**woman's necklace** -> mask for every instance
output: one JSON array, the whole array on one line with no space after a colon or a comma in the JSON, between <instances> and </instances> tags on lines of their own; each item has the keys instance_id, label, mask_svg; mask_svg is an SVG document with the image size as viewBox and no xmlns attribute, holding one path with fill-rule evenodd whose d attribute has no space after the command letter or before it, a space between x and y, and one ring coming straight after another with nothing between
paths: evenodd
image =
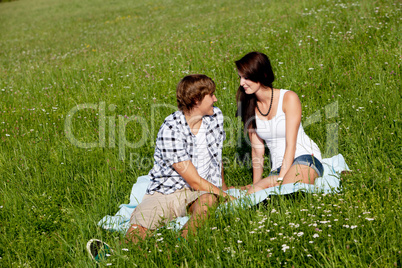
<instances>
[{"instance_id":1,"label":"woman's necklace","mask_svg":"<svg viewBox=\"0 0 402 268\"><path fill-rule=\"evenodd\" d=\"M262 113L258 106L258 102L256 102L257 109L261 115L265 117L266 116L269 114L272 106L273 100L273 87L271 87L271 92L272 90L271 96L271 100L268 112L266 114Z\"/></svg>"}]
</instances>

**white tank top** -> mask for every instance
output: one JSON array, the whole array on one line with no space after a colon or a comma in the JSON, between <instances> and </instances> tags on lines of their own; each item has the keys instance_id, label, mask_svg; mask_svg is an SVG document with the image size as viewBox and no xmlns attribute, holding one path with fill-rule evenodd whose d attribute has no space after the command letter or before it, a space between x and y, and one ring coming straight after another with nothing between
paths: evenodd
<instances>
[{"instance_id":1,"label":"white tank top","mask_svg":"<svg viewBox=\"0 0 402 268\"><path fill-rule=\"evenodd\" d=\"M279 168L282 164L286 146L286 118L282 108L284 95L288 90L281 89L276 115L270 120L261 120L256 114L256 124L257 128L256 132L259 137L265 141L270 151L271 167L272 170ZM295 158L301 155L309 154L321 161L321 153L319 148L314 141L311 140L304 131L301 123L298 131Z\"/></svg>"}]
</instances>

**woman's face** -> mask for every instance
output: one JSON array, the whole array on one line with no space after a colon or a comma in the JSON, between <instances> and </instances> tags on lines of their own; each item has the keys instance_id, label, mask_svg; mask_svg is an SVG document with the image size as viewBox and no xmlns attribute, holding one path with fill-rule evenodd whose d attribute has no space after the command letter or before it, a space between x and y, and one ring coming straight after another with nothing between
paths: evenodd
<instances>
[{"instance_id":1,"label":"woman's face","mask_svg":"<svg viewBox=\"0 0 402 268\"><path fill-rule=\"evenodd\" d=\"M261 87L261 85L259 82L255 82L250 80L239 72L238 74L240 78L240 87L241 85L244 89L246 94L253 94L257 92Z\"/></svg>"}]
</instances>

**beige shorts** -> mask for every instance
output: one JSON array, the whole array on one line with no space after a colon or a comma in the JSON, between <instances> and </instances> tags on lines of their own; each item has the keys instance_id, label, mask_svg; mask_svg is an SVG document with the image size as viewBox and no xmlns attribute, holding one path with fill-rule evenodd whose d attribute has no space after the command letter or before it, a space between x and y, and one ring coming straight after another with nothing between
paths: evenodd
<instances>
[{"instance_id":1,"label":"beige shorts","mask_svg":"<svg viewBox=\"0 0 402 268\"><path fill-rule=\"evenodd\" d=\"M187 208L203 194L207 194L210 192L202 191L194 191L188 188L184 188L174 192L174 193L166 195L156 192L152 195L145 195L141 203L136 207L131 216L130 221L130 225L134 224L142 226L148 229L154 230L178 217L182 217L187 215Z\"/></svg>"}]
</instances>

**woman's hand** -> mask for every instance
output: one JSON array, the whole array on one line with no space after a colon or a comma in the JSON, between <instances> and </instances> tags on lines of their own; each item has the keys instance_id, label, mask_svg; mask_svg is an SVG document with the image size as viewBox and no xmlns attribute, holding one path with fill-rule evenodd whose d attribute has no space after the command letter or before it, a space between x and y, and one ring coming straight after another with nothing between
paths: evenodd
<instances>
[{"instance_id":1,"label":"woman's hand","mask_svg":"<svg viewBox=\"0 0 402 268\"><path fill-rule=\"evenodd\" d=\"M251 184L243 186L230 186L229 189L234 189L247 190L253 185Z\"/></svg>"}]
</instances>

